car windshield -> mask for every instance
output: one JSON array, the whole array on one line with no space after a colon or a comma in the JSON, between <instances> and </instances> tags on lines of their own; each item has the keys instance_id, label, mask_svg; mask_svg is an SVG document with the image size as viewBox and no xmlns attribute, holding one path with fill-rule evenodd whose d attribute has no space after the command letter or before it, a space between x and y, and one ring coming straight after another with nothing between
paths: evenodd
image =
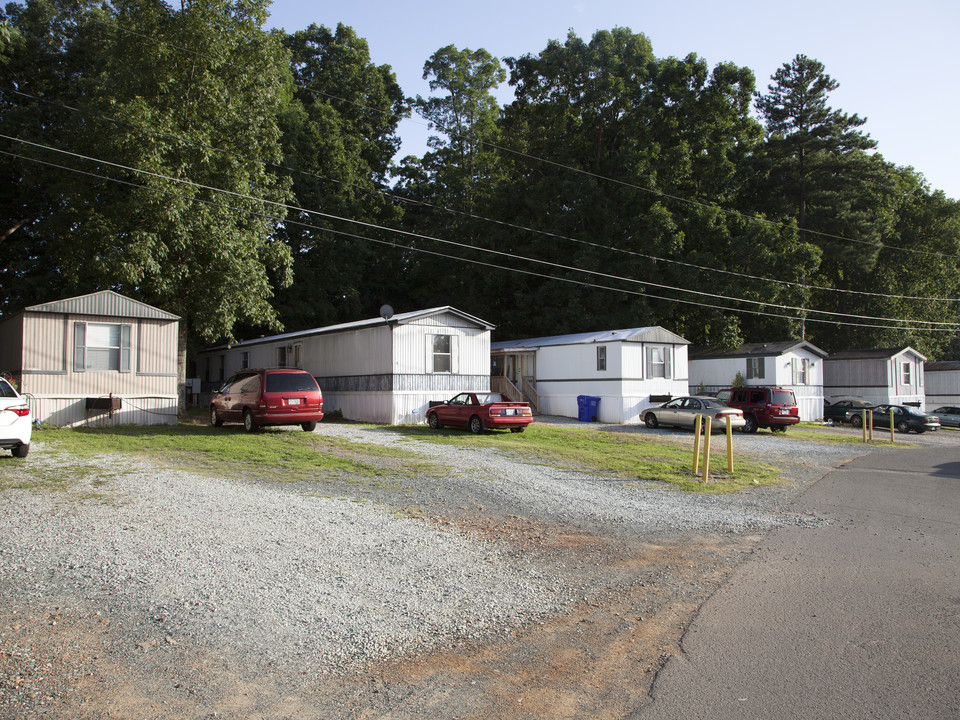
<instances>
[{"instance_id":1,"label":"car windshield","mask_svg":"<svg viewBox=\"0 0 960 720\"><path fill-rule=\"evenodd\" d=\"M796 405L795 397L792 391L786 391L782 390L780 391L773 391L771 395L771 403L777 405Z\"/></svg>"},{"instance_id":2,"label":"car windshield","mask_svg":"<svg viewBox=\"0 0 960 720\"><path fill-rule=\"evenodd\" d=\"M270 393L299 392L309 392L318 390L318 386L316 381L313 376L307 373L266 373L266 385L265 392Z\"/></svg>"},{"instance_id":3,"label":"car windshield","mask_svg":"<svg viewBox=\"0 0 960 720\"><path fill-rule=\"evenodd\" d=\"M502 395L498 393L488 393L490 394L477 395L478 404L484 404L505 402L505 401Z\"/></svg>"}]
</instances>

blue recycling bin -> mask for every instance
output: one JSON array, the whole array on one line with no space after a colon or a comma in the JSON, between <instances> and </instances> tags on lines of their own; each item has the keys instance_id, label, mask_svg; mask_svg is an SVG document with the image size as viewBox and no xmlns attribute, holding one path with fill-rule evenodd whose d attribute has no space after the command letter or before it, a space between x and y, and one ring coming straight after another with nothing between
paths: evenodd
<instances>
[{"instance_id":1,"label":"blue recycling bin","mask_svg":"<svg viewBox=\"0 0 960 720\"><path fill-rule=\"evenodd\" d=\"M582 422L593 422L597 421L598 413L598 409L600 398L595 396L579 395L577 399L578 401L578 420Z\"/></svg>"}]
</instances>

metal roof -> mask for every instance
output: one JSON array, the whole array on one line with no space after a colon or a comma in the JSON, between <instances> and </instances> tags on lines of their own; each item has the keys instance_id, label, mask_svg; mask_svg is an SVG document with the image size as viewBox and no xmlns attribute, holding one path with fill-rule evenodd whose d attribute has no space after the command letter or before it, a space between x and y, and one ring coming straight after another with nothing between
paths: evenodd
<instances>
[{"instance_id":1,"label":"metal roof","mask_svg":"<svg viewBox=\"0 0 960 720\"><path fill-rule=\"evenodd\" d=\"M829 355L828 360L884 359L888 359L907 352L912 352L924 362L927 358L912 348L908 346L907 347L885 348L850 350L838 351Z\"/></svg>"},{"instance_id":2,"label":"metal roof","mask_svg":"<svg viewBox=\"0 0 960 720\"><path fill-rule=\"evenodd\" d=\"M125 296L111 290L105 290L84 295L26 307L23 312L103 316L167 320L180 320L179 316L173 314Z\"/></svg>"},{"instance_id":3,"label":"metal roof","mask_svg":"<svg viewBox=\"0 0 960 720\"><path fill-rule=\"evenodd\" d=\"M444 306L422 310L396 314L388 319L380 317L269 336L259 337L254 339L239 341L229 346L223 345L215 347L242 347L266 343L290 340L319 335L343 332L382 325L409 324L415 321L443 314L452 314L473 325L490 330L494 329L494 325L450 306ZM205 348L211 350L216 348Z\"/></svg>"},{"instance_id":4,"label":"metal roof","mask_svg":"<svg viewBox=\"0 0 960 720\"><path fill-rule=\"evenodd\" d=\"M956 371L960 370L960 361L938 361L934 362L927 362L924 367L927 372L952 371Z\"/></svg>"},{"instance_id":5,"label":"metal roof","mask_svg":"<svg viewBox=\"0 0 960 720\"><path fill-rule=\"evenodd\" d=\"M804 348L822 358L826 358L829 354L807 341L786 341L782 342L748 343L731 350L721 350L713 347L701 348L690 351L689 360L715 359L722 358L768 357L776 357L795 350Z\"/></svg>"},{"instance_id":6,"label":"metal roof","mask_svg":"<svg viewBox=\"0 0 960 720\"><path fill-rule=\"evenodd\" d=\"M656 342L687 345L689 341L659 326L616 330L600 331L563 335L541 337L491 343L491 350L524 349L533 349L542 347L619 342Z\"/></svg>"}]
</instances>

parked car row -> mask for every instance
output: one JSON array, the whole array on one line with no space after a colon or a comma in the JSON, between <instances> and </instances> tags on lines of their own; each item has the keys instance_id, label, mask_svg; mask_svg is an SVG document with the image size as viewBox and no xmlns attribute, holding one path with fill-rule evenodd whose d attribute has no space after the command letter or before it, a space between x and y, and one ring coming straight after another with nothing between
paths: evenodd
<instances>
[{"instance_id":1,"label":"parked car row","mask_svg":"<svg viewBox=\"0 0 960 720\"><path fill-rule=\"evenodd\" d=\"M939 430L942 423L960 427L960 408L950 407L939 408L931 414L927 414L912 406L896 404L883 404L877 405L858 399L845 399L824 406L824 420L839 424L848 423L857 429L863 426L864 410L872 415L872 423L874 428L888 429L892 427L903 433L914 431L920 433ZM958 411L951 417L946 411ZM944 422L945 417L950 417L950 422Z\"/></svg>"},{"instance_id":2,"label":"parked car row","mask_svg":"<svg viewBox=\"0 0 960 720\"><path fill-rule=\"evenodd\" d=\"M246 431L253 432L264 426L300 425L304 431L312 432L323 417L323 396L314 376L304 370L285 368L243 370L230 377L213 396L209 408L210 425L219 427L227 423L242 423ZM450 400L432 405L427 414L428 424L434 429L450 426L469 428L475 434L491 428L508 428L513 432L521 432L534 420L529 404L525 402L513 402L498 393L461 393Z\"/></svg>"}]
</instances>

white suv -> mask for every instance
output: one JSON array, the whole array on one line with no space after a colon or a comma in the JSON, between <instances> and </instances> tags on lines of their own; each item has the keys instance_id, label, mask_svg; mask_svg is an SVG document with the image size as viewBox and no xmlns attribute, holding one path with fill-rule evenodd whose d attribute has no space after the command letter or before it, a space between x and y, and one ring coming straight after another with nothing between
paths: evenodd
<instances>
[{"instance_id":1,"label":"white suv","mask_svg":"<svg viewBox=\"0 0 960 720\"><path fill-rule=\"evenodd\" d=\"M10 449L15 457L24 458L28 455L30 446L32 427L32 419L29 406L12 385L5 378L0 378L0 448Z\"/></svg>"}]
</instances>

